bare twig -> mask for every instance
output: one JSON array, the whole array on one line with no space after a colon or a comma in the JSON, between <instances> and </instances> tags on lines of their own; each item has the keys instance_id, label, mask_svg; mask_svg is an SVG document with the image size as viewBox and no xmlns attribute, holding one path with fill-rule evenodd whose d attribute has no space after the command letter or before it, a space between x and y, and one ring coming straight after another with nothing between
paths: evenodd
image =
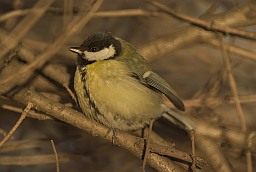
<instances>
[{"instance_id":1,"label":"bare twig","mask_svg":"<svg viewBox=\"0 0 256 172\"><path fill-rule=\"evenodd\" d=\"M247 135L239 130L236 130L225 128L221 126L217 126L213 124L207 123L205 121L196 119L196 134L198 135L197 139L199 137L203 137L219 143L229 143L236 147L240 150L242 150L245 148ZM256 146L256 144L254 141L253 145Z\"/></svg>"},{"instance_id":2,"label":"bare twig","mask_svg":"<svg viewBox=\"0 0 256 172\"><path fill-rule=\"evenodd\" d=\"M70 22L73 16L73 4L74 6L73 0L64 0L64 8L63 23L65 28L66 26L66 24Z\"/></svg>"},{"instance_id":3,"label":"bare twig","mask_svg":"<svg viewBox=\"0 0 256 172\"><path fill-rule=\"evenodd\" d=\"M119 17L136 16L157 16L161 13L156 12L152 12L141 9L126 9L124 10L105 11L100 11L96 13L95 12L95 17Z\"/></svg>"},{"instance_id":4,"label":"bare twig","mask_svg":"<svg viewBox=\"0 0 256 172\"><path fill-rule=\"evenodd\" d=\"M64 84L63 85L63 86L67 91L76 104L78 105L78 103L77 99L75 95L72 91L68 86L66 83Z\"/></svg>"},{"instance_id":5,"label":"bare twig","mask_svg":"<svg viewBox=\"0 0 256 172\"><path fill-rule=\"evenodd\" d=\"M37 9L40 8L40 10L34 11L33 10L29 12L25 18L16 26L14 30L5 37L1 42L2 46L0 48L1 49L0 54L0 59L2 59L5 54L10 50L14 48L25 35L39 19L53 2L53 0L46 1L42 0L41 0L36 3L36 4L33 8L33 9Z\"/></svg>"},{"instance_id":6,"label":"bare twig","mask_svg":"<svg viewBox=\"0 0 256 172\"><path fill-rule=\"evenodd\" d=\"M3 13L0 17L0 22L2 22L9 19L17 17L26 15L28 13L33 10L34 12L36 9L31 8L33 9L23 9L13 10L4 14Z\"/></svg>"},{"instance_id":7,"label":"bare twig","mask_svg":"<svg viewBox=\"0 0 256 172\"><path fill-rule=\"evenodd\" d=\"M26 107L22 113L22 114L19 119L13 127L4 138L0 143L0 150L3 145L11 136L16 130L22 122L26 117L27 114L33 106L34 105L30 102L28 102Z\"/></svg>"},{"instance_id":8,"label":"bare twig","mask_svg":"<svg viewBox=\"0 0 256 172\"><path fill-rule=\"evenodd\" d=\"M52 154L48 155L31 155L23 156L25 155L17 156L7 156L1 155L0 158L0 164L1 166L6 165L18 165L22 166L31 165L36 165L41 164L39 165L46 164L52 164L56 163L55 156ZM80 155L76 155L60 153L59 155L58 153L59 162L66 162L75 161L78 159L80 159L84 157Z\"/></svg>"},{"instance_id":9,"label":"bare twig","mask_svg":"<svg viewBox=\"0 0 256 172\"><path fill-rule=\"evenodd\" d=\"M23 151L21 150L35 149L39 149L44 147L48 147L49 145L49 140L39 139L29 139L27 140L14 140L6 142L0 150L1 153L14 152Z\"/></svg>"},{"instance_id":10,"label":"bare twig","mask_svg":"<svg viewBox=\"0 0 256 172\"><path fill-rule=\"evenodd\" d=\"M230 165L230 164L225 157L222 151L221 151L219 146L214 142L213 142L206 137L201 136L197 136L197 140L196 140L198 144L197 144L200 149L204 151L205 156L207 157L207 161L214 169L214 171L231 172L233 171ZM197 129L196 132L197 134Z\"/></svg>"},{"instance_id":11,"label":"bare twig","mask_svg":"<svg viewBox=\"0 0 256 172\"><path fill-rule=\"evenodd\" d=\"M159 16L161 13L154 11L149 11L142 9L122 9L124 10L120 10L102 11L96 12L94 16L92 17L119 17L136 16L149 16L147 17L154 16ZM19 9L17 10L13 10L4 14L0 16L0 22L2 22L11 18L13 18L23 16L32 11L36 12L37 11L41 9ZM65 15L65 7L64 10L50 7L47 11L48 12L57 12Z\"/></svg>"},{"instance_id":12,"label":"bare twig","mask_svg":"<svg viewBox=\"0 0 256 172\"><path fill-rule=\"evenodd\" d=\"M4 138L7 134L7 132L0 128L0 133Z\"/></svg>"},{"instance_id":13,"label":"bare twig","mask_svg":"<svg viewBox=\"0 0 256 172\"><path fill-rule=\"evenodd\" d=\"M20 114L24 111L23 110L20 106L20 104L16 104L18 103L6 97L2 96L0 96L0 108L11 111L16 112ZM27 117L36 118L34 119L43 120L52 120L53 118L48 116L48 115L41 113L35 111L35 110L31 110L27 113Z\"/></svg>"},{"instance_id":14,"label":"bare twig","mask_svg":"<svg viewBox=\"0 0 256 172\"><path fill-rule=\"evenodd\" d=\"M54 152L56 163L56 171L59 172L60 172L59 158L58 157L57 151L53 140L51 140L51 144Z\"/></svg>"},{"instance_id":15,"label":"bare twig","mask_svg":"<svg viewBox=\"0 0 256 172\"><path fill-rule=\"evenodd\" d=\"M83 130L88 132L94 136L99 136L111 142L112 142L112 134L106 135L109 129L98 123L94 121L87 120L84 115L78 112L59 103L52 102L52 101L46 98L31 90L25 90L14 96L16 100L22 103L26 103L27 101L31 101L37 108L46 113L59 120L79 128ZM128 150L136 156L136 157L141 158L142 156L144 145L144 140L142 139L121 131L116 131L115 134L116 135L115 140L115 144L123 148ZM160 171L170 171L175 168L176 171L181 171L178 166L174 165L168 158L160 156L154 153L150 153L151 158L147 161L150 165ZM171 147L171 144L168 145ZM151 139L154 140L154 138Z\"/></svg>"},{"instance_id":16,"label":"bare twig","mask_svg":"<svg viewBox=\"0 0 256 172\"><path fill-rule=\"evenodd\" d=\"M142 55L149 60L159 57L163 54L188 46L194 45L197 43L208 42L207 40L214 38L214 36L216 40L216 33L207 31L198 27L192 26L183 26L176 32L164 36L147 43L140 47L139 49ZM209 21L213 21L220 24L225 25L232 27L243 27L253 25L255 25L256 21L256 17L250 17L255 15L256 13L254 2L251 2L244 4L230 10L222 13L209 16L204 20Z\"/></svg>"},{"instance_id":17,"label":"bare twig","mask_svg":"<svg viewBox=\"0 0 256 172\"><path fill-rule=\"evenodd\" d=\"M158 8L164 12L173 16L179 19L189 22L194 25L201 27L207 30L216 31L226 34L229 34L234 36L238 36L243 38L252 39L256 40L256 34L254 33L244 31L233 28L223 25L218 24L213 21L212 22L208 22L197 18L192 17L179 13L172 9L158 2L150 0L143 0L153 5Z\"/></svg>"},{"instance_id":18,"label":"bare twig","mask_svg":"<svg viewBox=\"0 0 256 172\"><path fill-rule=\"evenodd\" d=\"M246 154L247 168L247 172L253 172L252 164L252 160L251 149L253 145L252 139L255 137L256 137L256 132L254 131L250 133L247 139L247 147Z\"/></svg>"},{"instance_id":19,"label":"bare twig","mask_svg":"<svg viewBox=\"0 0 256 172\"><path fill-rule=\"evenodd\" d=\"M238 90L236 84L235 79L233 75L230 62L230 58L229 58L227 50L225 49L223 41L221 37L220 38L221 44L223 45L221 51L222 49L223 60L224 58L224 64L228 75L229 83L230 87L232 91L232 93L234 97L235 104L238 115L239 121L240 121L241 129L244 133L245 132L247 131L247 127L245 119L245 116L242 109L238 93Z\"/></svg>"},{"instance_id":20,"label":"bare twig","mask_svg":"<svg viewBox=\"0 0 256 172\"><path fill-rule=\"evenodd\" d=\"M216 39L213 37L206 37L205 40L205 42L214 47L219 48L222 46L224 46L227 51L234 54L239 55L241 57L245 57L243 58L251 60L256 61L256 53L252 51L248 50L245 49L234 45L225 45L227 44L221 45L220 41Z\"/></svg>"},{"instance_id":21,"label":"bare twig","mask_svg":"<svg viewBox=\"0 0 256 172\"><path fill-rule=\"evenodd\" d=\"M29 117L34 118L40 120L51 120L54 118L49 117L49 116L42 113L39 113L32 110L31 109L27 115ZM20 108L15 106L4 104L2 105L0 105L1 108L4 109L19 113L21 113L23 111L22 108Z\"/></svg>"},{"instance_id":22,"label":"bare twig","mask_svg":"<svg viewBox=\"0 0 256 172\"><path fill-rule=\"evenodd\" d=\"M199 98L193 99L184 100L186 107L201 107L203 104L209 106L214 107L222 105L227 103L230 104L234 104L235 102L234 98L229 96L224 96L226 97L209 97L203 100L205 101L202 104L202 99ZM256 95L248 95L246 96L239 96L240 102L241 103L243 104L256 102ZM171 103L168 101L166 101L167 104L171 106Z\"/></svg>"},{"instance_id":23,"label":"bare twig","mask_svg":"<svg viewBox=\"0 0 256 172\"><path fill-rule=\"evenodd\" d=\"M167 148L169 147L159 145L155 143L152 143L150 146L150 152L152 152L163 155L169 156L174 158L178 158L176 159L181 160L192 164L193 162L193 161L190 154L171 148ZM196 159L195 164L196 162L196 166L201 168L205 166L207 166L207 162L203 159L200 157L196 156L195 159Z\"/></svg>"},{"instance_id":24,"label":"bare twig","mask_svg":"<svg viewBox=\"0 0 256 172\"><path fill-rule=\"evenodd\" d=\"M103 1L104 0L97 0L92 6L92 7L88 13L86 12L82 15L78 17L71 22L66 29L63 34L62 34L57 38L55 42L54 42L32 62L24 67L18 71L16 75L13 75L1 81L0 80L1 85L4 84L8 84L8 83L18 79L19 78L29 73L31 73L35 70L43 66L61 47L68 39L70 37L75 33L83 26L88 23L94 14L98 9Z\"/></svg>"}]
</instances>

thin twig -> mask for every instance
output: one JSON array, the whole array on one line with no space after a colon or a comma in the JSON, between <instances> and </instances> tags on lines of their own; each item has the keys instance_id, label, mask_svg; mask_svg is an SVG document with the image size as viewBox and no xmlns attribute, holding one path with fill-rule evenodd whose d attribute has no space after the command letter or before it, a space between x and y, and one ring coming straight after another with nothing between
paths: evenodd
<instances>
[{"instance_id":1,"label":"thin twig","mask_svg":"<svg viewBox=\"0 0 256 172\"><path fill-rule=\"evenodd\" d=\"M4 138L0 143L0 150L1 148L5 142L9 139L19 126L26 117L27 114L33 106L34 105L30 102L29 101L26 107L22 113L22 114L19 119L13 127Z\"/></svg>"},{"instance_id":2,"label":"thin twig","mask_svg":"<svg viewBox=\"0 0 256 172\"><path fill-rule=\"evenodd\" d=\"M59 158L58 157L57 151L53 140L51 140L51 144L54 152L56 163L56 171L59 172L60 172Z\"/></svg>"},{"instance_id":3,"label":"thin twig","mask_svg":"<svg viewBox=\"0 0 256 172\"><path fill-rule=\"evenodd\" d=\"M203 28L208 30L220 32L225 34L229 34L234 36L238 36L244 38L256 40L256 34L251 32L248 32L240 30L223 25L213 22L209 22L196 18L192 17L179 13L172 9L158 2L150 0L143 0L149 3L158 8L164 12L177 18L188 22L192 24Z\"/></svg>"},{"instance_id":4,"label":"thin twig","mask_svg":"<svg viewBox=\"0 0 256 172\"><path fill-rule=\"evenodd\" d=\"M31 9L36 9L40 8L40 10L34 11L35 10L30 11L27 15L15 28L12 32L11 32L2 40L1 41L2 46L0 48L1 49L0 54L0 59L2 59L7 52L15 47L19 42L32 27L43 15L44 13L48 8L54 1L53 0L43 1L45 0L41 0L36 3L36 5ZM11 39L14 38L16 39Z\"/></svg>"},{"instance_id":5,"label":"thin twig","mask_svg":"<svg viewBox=\"0 0 256 172\"><path fill-rule=\"evenodd\" d=\"M156 153L162 155L169 156L192 164L193 162L191 155L185 152L180 151L176 149L167 147L165 146L159 145L155 143L152 143L150 146L150 152ZM200 157L196 156L195 158L196 162L196 166L202 168L208 165L206 161Z\"/></svg>"},{"instance_id":6,"label":"thin twig","mask_svg":"<svg viewBox=\"0 0 256 172\"><path fill-rule=\"evenodd\" d=\"M230 88L231 88L234 99L237 112L240 123L241 129L244 133L245 132L247 131L247 127L245 119L245 116L242 109L239 97L238 90L237 88L235 79L233 75L231 67L230 58L226 49L223 42L223 40L220 36L221 46L222 44L221 48L224 61L225 68L226 68L228 76Z\"/></svg>"},{"instance_id":7,"label":"thin twig","mask_svg":"<svg viewBox=\"0 0 256 172\"><path fill-rule=\"evenodd\" d=\"M0 128L0 134L5 137L7 134L7 132Z\"/></svg>"},{"instance_id":8,"label":"thin twig","mask_svg":"<svg viewBox=\"0 0 256 172\"><path fill-rule=\"evenodd\" d=\"M64 83L63 86L67 91L76 104L78 105L78 103L77 99L75 95L72 91L68 86L67 83Z\"/></svg>"},{"instance_id":9,"label":"thin twig","mask_svg":"<svg viewBox=\"0 0 256 172\"><path fill-rule=\"evenodd\" d=\"M67 27L63 34L62 34L57 38L55 42L54 42L44 51L32 62L22 68L18 71L17 71L16 75L13 75L1 81L0 82L1 86L3 84L7 84L10 82L14 81L18 81L18 78L29 73L33 73L33 71L39 68L45 64L61 47L68 39L70 37L79 30L83 26L88 23L93 16L96 11L98 10L101 5L103 1L104 0L97 0L92 6L87 14L87 12L73 20L72 21Z\"/></svg>"},{"instance_id":10,"label":"thin twig","mask_svg":"<svg viewBox=\"0 0 256 172\"><path fill-rule=\"evenodd\" d=\"M0 148L0 153L6 153L23 151L35 149L41 149L45 147L49 146L49 140L45 139L35 139L15 140L10 141L10 138L9 141L5 143L1 149Z\"/></svg>"},{"instance_id":11,"label":"thin twig","mask_svg":"<svg viewBox=\"0 0 256 172\"><path fill-rule=\"evenodd\" d=\"M30 165L34 165L51 164L56 163L55 156L52 154L47 155L47 154L45 155L20 155L16 156L14 155L10 156L6 155L1 155L0 158L0 164L1 166L6 165L8 166L13 165L26 166ZM61 153L58 154L59 160L59 161L64 163L65 162L76 161L79 159L83 158L85 156L71 154Z\"/></svg>"},{"instance_id":12,"label":"thin twig","mask_svg":"<svg viewBox=\"0 0 256 172\"><path fill-rule=\"evenodd\" d=\"M212 108L214 107L222 105L225 103L226 104L234 104L235 102L234 97L228 96L224 96L226 97L209 97L205 99L198 98L192 99L183 100L184 103L187 108L197 107L206 106L204 105L211 106ZM256 102L256 95L248 95L246 96L239 96L240 102L242 104L252 103ZM165 100L165 103L169 105L168 106L172 107L173 106L171 102L169 100Z\"/></svg>"},{"instance_id":13,"label":"thin twig","mask_svg":"<svg viewBox=\"0 0 256 172\"><path fill-rule=\"evenodd\" d=\"M34 119L43 120L53 120L53 118L45 114L33 111L34 110L30 110L28 114L27 113L27 117L36 118ZM7 110L14 111L12 112L22 113L23 110L21 110L23 109L12 105L5 104L1 104L3 105L0 105L1 108Z\"/></svg>"},{"instance_id":14,"label":"thin twig","mask_svg":"<svg viewBox=\"0 0 256 172\"><path fill-rule=\"evenodd\" d=\"M246 154L247 168L247 172L253 172L252 163L252 156L251 149L253 145L252 139L256 136L256 131L254 131L250 133L247 139L247 147Z\"/></svg>"},{"instance_id":15,"label":"thin twig","mask_svg":"<svg viewBox=\"0 0 256 172\"><path fill-rule=\"evenodd\" d=\"M102 11L96 12L94 16L92 17L120 17L137 16L157 16L162 14L156 11L149 11L142 9L122 9L124 10L120 10ZM0 22L3 22L11 18L13 18L23 16L30 12L30 11L34 11L35 12L41 10L37 8L38 9L23 9L13 10L4 14L0 15ZM65 14L65 10L53 8L54 7L50 7L47 11L48 12L57 12L61 14ZM73 12L74 14L77 12L73 11Z\"/></svg>"},{"instance_id":16,"label":"thin twig","mask_svg":"<svg viewBox=\"0 0 256 172\"><path fill-rule=\"evenodd\" d=\"M14 18L26 15L28 13L33 10L34 11L39 9L35 9L31 8L33 9L23 9L13 10L4 14L3 13L0 17L0 22L3 22L12 18Z\"/></svg>"},{"instance_id":17,"label":"thin twig","mask_svg":"<svg viewBox=\"0 0 256 172\"><path fill-rule=\"evenodd\" d=\"M73 0L64 0L64 9L63 20L63 24L65 28L67 24L67 22L68 24L71 20L73 16L73 4L74 6Z\"/></svg>"},{"instance_id":18,"label":"thin twig","mask_svg":"<svg viewBox=\"0 0 256 172\"><path fill-rule=\"evenodd\" d=\"M157 16L161 13L156 12L152 12L141 9L123 9L125 10L121 10L105 11L100 11L96 13L94 17L119 17L136 16Z\"/></svg>"},{"instance_id":19,"label":"thin twig","mask_svg":"<svg viewBox=\"0 0 256 172\"><path fill-rule=\"evenodd\" d=\"M224 172L233 172L231 165L228 161L224 154L224 152L220 149L219 145L215 142L214 142L207 137L202 136L197 134L198 133L196 129L197 140L196 138L198 148L204 152L204 156L207 157L207 161L211 166L213 169L213 171Z\"/></svg>"},{"instance_id":20,"label":"thin twig","mask_svg":"<svg viewBox=\"0 0 256 172\"><path fill-rule=\"evenodd\" d=\"M256 53L252 51L248 50L245 49L234 45L225 45L227 44L222 45L219 43L221 42L213 38L206 38L204 39L206 43L210 44L211 46L219 48L219 47L224 46L227 51L234 54L239 55L241 57L245 57L243 58L251 60L256 61Z\"/></svg>"}]
</instances>

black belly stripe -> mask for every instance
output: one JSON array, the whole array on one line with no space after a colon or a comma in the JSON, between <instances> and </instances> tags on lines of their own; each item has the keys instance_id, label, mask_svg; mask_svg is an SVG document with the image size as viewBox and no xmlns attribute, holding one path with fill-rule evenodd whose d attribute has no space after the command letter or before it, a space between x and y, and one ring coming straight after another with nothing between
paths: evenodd
<instances>
[{"instance_id":1,"label":"black belly stripe","mask_svg":"<svg viewBox=\"0 0 256 172\"><path fill-rule=\"evenodd\" d=\"M83 69L80 67L78 68L80 73L82 77L81 76L81 80L83 84L84 91L84 95L87 99L88 97L90 108L94 110L94 114L95 116L100 115L100 114L99 110L95 104L95 102L91 99L88 88L87 89L85 82L86 84L86 67L85 70L81 70Z\"/></svg>"}]
</instances>

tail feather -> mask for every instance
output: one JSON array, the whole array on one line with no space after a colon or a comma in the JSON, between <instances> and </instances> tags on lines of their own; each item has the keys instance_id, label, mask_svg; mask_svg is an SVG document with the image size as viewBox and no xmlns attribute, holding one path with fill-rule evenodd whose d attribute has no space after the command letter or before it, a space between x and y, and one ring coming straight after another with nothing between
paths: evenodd
<instances>
[{"instance_id":1,"label":"tail feather","mask_svg":"<svg viewBox=\"0 0 256 172\"><path fill-rule=\"evenodd\" d=\"M162 116L169 121L174 124L178 126L187 131L193 131L195 127L195 126L194 122L184 116L183 116L177 111L173 110L170 108L166 106L167 110L166 111Z\"/></svg>"}]
</instances>

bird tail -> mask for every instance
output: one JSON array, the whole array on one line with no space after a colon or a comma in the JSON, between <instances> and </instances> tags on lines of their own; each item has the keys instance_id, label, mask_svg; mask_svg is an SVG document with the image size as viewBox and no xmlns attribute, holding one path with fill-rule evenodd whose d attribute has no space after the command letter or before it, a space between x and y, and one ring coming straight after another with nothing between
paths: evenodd
<instances>
[{"instance_id":1,"label":"bird tail","mask_svg":"<svg viewBox=\"0 0 256 172\"><path fill-rule=\"evenodd\" d=\"M184 116L176 110L169 108L171 107L165 106L166 111L165 112L162 116L166 119L172 123L189 132L189 131L193 131L195 127L195 126L194 122L189 119L188 118Z\"/></svg>"}]
</instances>

